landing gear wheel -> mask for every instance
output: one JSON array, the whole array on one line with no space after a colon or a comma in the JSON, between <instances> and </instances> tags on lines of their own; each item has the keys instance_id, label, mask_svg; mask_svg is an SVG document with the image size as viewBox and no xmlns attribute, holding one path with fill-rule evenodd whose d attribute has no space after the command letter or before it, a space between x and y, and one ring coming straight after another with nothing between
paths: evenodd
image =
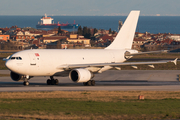
<instances>
[{"instance_id":1,"label":"landing gear wheel","mask_svg":"<svg viewBox=\"0 0 180 120\"><path fill-rule=\"evenodd\" d=\"M53 80L55 79L51 80L51 85L55 85L55 80Z\"/></svg>"},{"instance_id":2,"label":"landing gear wheel","mask_svg":"<svg viewBox=\"0 0 180 120\"><path fill-rule=\"evenodd\" d=\"M58 85L59 82L58 79L53 80L55 81L55 85Z\"/></svg>"},{"instance_id":3,"label":"landing gear wheel","mask_svg":"<svg viewBox=\"0 0 180 120\"><path fill-rule=\"evenodd\" d=\"M95 86L95 81L93 80L91 80L91 86Z\"/></svg>"},{"instance_id":4,"label":"landing gear wheel","mask_svg":"<svg viewBox=\"0 0 180 120\"><path fill-rule=\"evenodd\" d=\"M49 78L47 81L47 85L51 85L51 80Z\"/></svg>"},{"instance_id":5,"label":"landing gear wheel","mask_svg":"<svg viewBox=\"0 0 180 120\"><path fill-rule=\"evenodd\" d=\"M91 80L89 80L88 82L87 80L87 85L90 86L91 86Z\"/></svg>"},{"instance_id":6,"label":"landing gear wheel","mask_svg":"<svg viewBox=\"0 0 180 120\"><path fill-rule=\"evenodd\" d=\"M53 76L50 76L50 79L47 80L47 85L58 85L59 82L58 79L54 79Z\"/></svg>"},{"instance_id":7,"label":"landing gear wheel","mask_svg":"<svg viewBox=\"0 0 180 120\"><path fill-rule=\"evenodd\" d=\"M83 85L86 86L87 86L87 82L83 82Z\"/></svg>"},{"instance_id":8,"label":"landing gear wheel","mask_svg":"<svg viewBox=\"0 0 180 120\"><path fill-rule=\"evenodd\" d=\"M23 84L24 86L28 86L29 84L29 82L28 81L24 81Z\"/></svg>"},{"instance_id":9,"label":"landing gear wheel","mask_svg":"<svg viewBox=\"0 0 180 120\"><path fill-rule=\"evenodd\" d=\"M86 86L95 86L95 81L94 80L90 80L86 82L83 82L83 85Z\"/></svg>"}]
</instances>

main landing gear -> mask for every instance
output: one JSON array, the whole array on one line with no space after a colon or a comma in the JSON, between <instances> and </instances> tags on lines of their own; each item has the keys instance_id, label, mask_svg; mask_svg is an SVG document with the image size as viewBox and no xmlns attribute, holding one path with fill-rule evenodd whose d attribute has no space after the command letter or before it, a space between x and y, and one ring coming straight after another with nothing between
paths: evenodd
<instances>
[{"instance_id":1,"label":"main landing gear","mask_svg":"<svg viewBox=\"0 0 180 120\"><path fill-rule=\"evenodd\" d=\"M47 80L47 85L58 85L59 82L58 79L54 79L53 76L50 76L50 79Z\"/></svg>"},{"instance_id":2,"label":"main landing gear","mask_svg":"<svg viewBox=\"0 0 180 120\"><path fill-rule=\"evenodd\" d=\"M95 81L94 80L90 80L86 82L83 82L83 85L86 86L95 86Z\"/></svg>"}]
</instances>

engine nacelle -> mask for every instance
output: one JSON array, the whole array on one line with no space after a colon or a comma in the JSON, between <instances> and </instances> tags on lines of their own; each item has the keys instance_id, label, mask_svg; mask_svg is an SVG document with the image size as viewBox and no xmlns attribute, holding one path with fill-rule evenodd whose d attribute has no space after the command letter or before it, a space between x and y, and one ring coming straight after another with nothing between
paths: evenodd
<instances>
[{"instance_id":1,"label":"engine nacelle","mask_svg":"<svg viewBox=\"0 0 180 120\"><path fill-rule=\"evenodd\" d=\"M90 80L90 79L94 77L93 73L86 69L75 69L71 71L70 70L69 77L72 81L79 83L77 82L86 82Z\"/></svg>"},{"instance_id":2,"label":"engine nacelle","mask_svg":"<svg viewBox=\"0 0 180 120\"><path fill-rule=\"evenodd\" d=\"M17 81L23 80L24 77L23 76L11 71L10 75L12 80Z\"/></svg>"}]
</instances>

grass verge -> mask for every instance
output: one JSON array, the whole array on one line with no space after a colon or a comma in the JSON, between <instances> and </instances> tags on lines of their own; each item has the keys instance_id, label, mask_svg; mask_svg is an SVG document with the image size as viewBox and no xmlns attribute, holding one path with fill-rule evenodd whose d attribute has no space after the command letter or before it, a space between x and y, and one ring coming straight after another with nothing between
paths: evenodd
<instances>
[{"instance_id":1,"label":"grass verge","mask_svg":"<svg viewBox=\"0 0 180 120\"><path fill-rule=\"evenodd\" d=\"M59 91L55 91L53 92L11 92L13 93L4 92L0 93L0 118L6 118L17 119L21 118L30 119L90 119L94 120L99 119L180 119L180 91L173 92L151 91L107 91L79 91L75 92ZM145 95L145 100L137 100L138 95Z\"/></svg>"},{"instance_id":2,"label":"grass verge","mask_svg":"<svg viewBox=\"0 0 180 120\"><path fill-rule=\"evenodd\" d=\"M0 77L10 77L10 74L0 74Z\"/></svg>"}]
</instances>

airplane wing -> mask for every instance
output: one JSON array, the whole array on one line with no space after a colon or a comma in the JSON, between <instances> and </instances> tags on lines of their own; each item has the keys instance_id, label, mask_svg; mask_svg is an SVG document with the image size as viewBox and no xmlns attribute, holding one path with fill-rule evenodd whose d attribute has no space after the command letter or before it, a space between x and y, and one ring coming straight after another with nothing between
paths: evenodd
<instances>
[{"instance_id":1,"label":"airplane wing","mask_svg":"<svg viewBox=\"0 0 180 120\"><path fill-rule=\"evenodd\" d=\"M106 66L115 67L127 65L131 65L132 66L145 64L153 67L153 64L162 64L170 62L175 63L173 64L177 65L177 59L179 58L174 59L176 60L168 61L170 60L166 61L167 60L159 61L144 62L130 62L116 63L104 63L90 64L76 64L62 65L57 67L57 69L71 70L72 69L79 68L94 67L102 67Z\"/></svg>"}]
</instances>

